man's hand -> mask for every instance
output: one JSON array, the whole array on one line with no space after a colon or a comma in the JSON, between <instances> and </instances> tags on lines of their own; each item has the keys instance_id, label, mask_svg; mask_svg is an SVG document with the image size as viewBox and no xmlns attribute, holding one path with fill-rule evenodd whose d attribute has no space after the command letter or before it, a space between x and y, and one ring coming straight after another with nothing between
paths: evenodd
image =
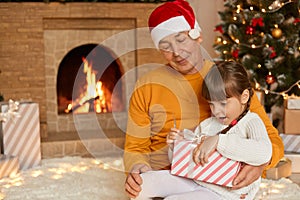
<instances>
[{"instance_id":1,"label":"man's hand","mask_svg":"<svg viewBox=\"0 0 300 200\"><path fill-rule=\"evenodd\" d=\"M241 170L238 174L233 181L233 185L232 189L239 189L243 187L247 186L252 183L256 180L261 176L265 166L267 165L267 163L259 166L253 166L245 164Z\"/></svg>"},{"instance_id":2,"label":"man's hand","mask_svg":"<svg viewBox=\"0 0 300 200\"><path fill-rule=\"evenodd\" d=\"M134 165L131 171L128 175L125 182L125 190L127 194L130 198L136 198L141 190L142 179L140 175L140 174L151 170L151 169L148 165L144 164L137 164L135 165Z\"/></svg>"}]
</instances>

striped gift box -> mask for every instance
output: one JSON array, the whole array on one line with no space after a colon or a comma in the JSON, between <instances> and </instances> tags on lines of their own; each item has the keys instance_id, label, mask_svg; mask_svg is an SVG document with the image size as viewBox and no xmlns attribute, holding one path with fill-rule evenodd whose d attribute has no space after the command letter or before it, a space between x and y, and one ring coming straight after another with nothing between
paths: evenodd
<instances>
[{"instance_id":1,"label":"striped gift box","mask_svg":"<svg viewBox=\"0 0 300 200\"><path fill-rule=\"evenodd\" d=\"M216 151L208 158L208 163L202 167L201 165L197 165L193 162L192 157L193 150L196 145L191 141L182 140L180 141L176 141L174 148L172 164L171 169L171 174L205 182L230 187L232 187L232 182L238 172L240 168L241 163L227 158L222 155Z\"/></svg>"},{"instance_id":2,"label":"striped gift box","mask_svg":"<svg viewBox=\"0 0 300 200\"><path fill-rule=\"evenodd\" d=\"M39 111L38 103L24 102L20 103L18 112L20 117L13 119L8 120L2 123L3 141L4 154L18 157L21 170L27 169L39 165L41 160L40 139L40 134ZM4 110L7 105L2 105L1 110Z\"/></svg>"},{"instance_id":3,"label":"striped gift box","mask_svg":"<svg viewBox=\"0 0 300 200\"><path fill-rule=\"evenodd\" d=\"M284 151L287 152L300 153L300 135L292 135L284 134L280 134L281 137L284 144Z\"/></svg>"},{"instance_id":4,"label":"striped gift box","mask_svg":"<svg viewBox=\"0 0 300 200\"><path fill-rule=\"evenodd\" d=\"M19 169L19 165L18 158L13 156L1 155L0 160L0 178L2 178L8 176L12 176L18 173Z\"/></svg>"}]
</instances>

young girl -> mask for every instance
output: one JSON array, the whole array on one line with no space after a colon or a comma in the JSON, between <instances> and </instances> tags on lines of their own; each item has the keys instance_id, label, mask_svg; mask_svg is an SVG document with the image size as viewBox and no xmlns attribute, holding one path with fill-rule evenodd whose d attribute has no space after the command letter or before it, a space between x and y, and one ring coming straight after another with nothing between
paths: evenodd
<instances>
[{"instance_id":1,"label":"young girl","mask_svg":"<svg viewBox=\"0 0 300 200\"><path fill-rule=\"evenodd\" d=\"M253 93L246 71L240 64L233 62L222 62L211 68L205 78L205 82L202 89L202 95L208 102L213 116L205 120L194 130L195 135L205 135L201 141L194 150L193 155L193 160L198 164L205 165L208 161L208 157L212 152L216 150L225 157L255 166L261 165L267 163L271 159L272 151L271 143L268 137L266 129L262 121L258 115L249 111L250 99ZM231 190L224 187L199 181L194 181L211 190L220 195L221 199L253 199L259 188L260 178L253 183L246 187L236 190ZM183 135L179 130L172 128L168 136L167 142L170 146L172 152L173 144L175 139L182 139Z\"/></svg>"}]
</instances>

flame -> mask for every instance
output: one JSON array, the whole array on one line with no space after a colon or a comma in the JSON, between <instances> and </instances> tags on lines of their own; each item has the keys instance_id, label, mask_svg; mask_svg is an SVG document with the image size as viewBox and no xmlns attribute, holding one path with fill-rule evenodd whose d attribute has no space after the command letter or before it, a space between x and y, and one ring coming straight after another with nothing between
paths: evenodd
<instances>
[{"instance_id":1,"label":"flame","mask_svg":"<svg viewBox=\"0 0 300 200\"><path fill-rule=\"evenodd\" d=\"M100 81L98 81L96 85L96 93L99 98L96 100L95 105L95 109L97 113L104 112L104 113L107 112L106 105L105 97L104 95L104 91L102 89L102 82Z\"/></svg>"},{"instance_id":2,"label":"flame","mask_svg":"<svg viewBox=\"0 0 300 200\"><path fill-rule=\"evenodd\" d=\"M65 113L69 113L72 109L72 104L70 104L72 103L68 104L67 108L65 109Z\"/></svg>"},{"instance_id":3,"label":"flame","mask_svg":"<svg viewBox=\"0 0 300 200\"><path fill-rule=\"evenodd\" d=\"M86 73L86 88L84 92L79 95L81 96L77 99L65 109L65 112L68 113L72 111L76 113L87 113L90 111L94 111L98 113L108 112L107 111L107 103L105 99L105 90L103 85L101 81L96 81L96 75L97 71L93 70L92 66L88 61L87 59L83 58L82 57L83 63L83 71L85 75Z\"/></svg>"}]
</instances>

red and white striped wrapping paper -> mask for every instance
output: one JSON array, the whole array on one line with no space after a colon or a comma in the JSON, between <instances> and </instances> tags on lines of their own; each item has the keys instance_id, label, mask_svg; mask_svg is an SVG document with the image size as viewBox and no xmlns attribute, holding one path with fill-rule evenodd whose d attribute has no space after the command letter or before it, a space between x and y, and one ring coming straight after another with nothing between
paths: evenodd
<instances>
[{"instance_id":1,"label":"red and white striped wrapping paper","mask_svg":"<svg viewBox=\"0 0 300 200\"><path fill-rule=\"evenodd\" d=\"M284 144L284 151L287 152L300 153L300 135L292 135L284 134L280 134L281 137Z\"/></svg>"},{"instance_id":2,"label":"red and white striped wrapping paper","mask_svg":"<svg viewBox=\"0 0 300 200\"><path fill-rule=\"evenodd\" d=\"M35 166L39 165L41 161L40 136L39 110L38 103L25 102L27 103L20 103L18 112L20 117L13 119L8 120L2 124L3 132L3 140L4 154L18 157L20 165L20 169L24 170ZM1 106L7 106L6 104Z\"/></svg>"},{"instance_id":3,"label":"red and white striped wrapping paper","mask_svg":"<svg viewBox=\"0 0 300 200\"><path fill-rule=\"evenodd\" d=\"M193 149L197 146L192 141L182 140L180 141L176 141L174 147L173 157L171 169L171 174L205 182L230 187L232 187L232 182L238 172L240 168L241 163L237 161L234 161L221 155L221 154L216 151L208 158L208 163L202 167L201 165L196 165L192 158Z\"/></svg>"},{"instance_id":4,"label":"red and white striped wrapping paper","mask_svg":"<svg viewBox=\"0 0 300 200\"><path fill-rule=\"evenodd\" d=\"M6 177L7 176L11 176L17 174L19 170L19 165L18 158L13 156L1 155L0 158L0 178Z\"/></svg>"}]
</instances>

